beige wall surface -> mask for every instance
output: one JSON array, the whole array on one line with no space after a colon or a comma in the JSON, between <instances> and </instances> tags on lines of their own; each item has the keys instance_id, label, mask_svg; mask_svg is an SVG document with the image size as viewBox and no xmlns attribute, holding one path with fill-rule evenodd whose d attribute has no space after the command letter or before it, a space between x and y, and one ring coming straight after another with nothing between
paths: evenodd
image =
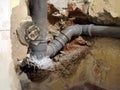
<instances>
[{"instance_id":1,"label":"beige wall surface","mask_svg":"<svg viewBox=\"0 0 120 90\"><path fill-rule=\"evenodd\" d=\"M20 0L11 0L10 5L11 9L17 6L18 5L19 5Z\"/></svg>"},{"instance_id":2,"label":"beige wall surface","mask_svg":"<svg viewBox=\"0 0 120 90\"><path fill-rule=\"evenodd\" d=\"M0 90L18 90L20 89L18 80L17 79L17 78L14 67L13 61L11 57L11 48L10 33L10 0L1 0L0 7Z\"/></svg>"},{"instance_id":3,"label":"beige wall surface","mask_svg":"<svg viewBox=\"0 0 120 90\"><path fill-rule=\"evenodd\" d=\"M120 0L93 0L92 4L92 8L91 6L89 13L91 14L89 15L96 16L99 14L97 13L101 13L105 11L103 10L105 10L110 13L113 17L120 17L120 11L119 7L120 9L119 3L120 5Z\"/></svg>"}]
</instances>

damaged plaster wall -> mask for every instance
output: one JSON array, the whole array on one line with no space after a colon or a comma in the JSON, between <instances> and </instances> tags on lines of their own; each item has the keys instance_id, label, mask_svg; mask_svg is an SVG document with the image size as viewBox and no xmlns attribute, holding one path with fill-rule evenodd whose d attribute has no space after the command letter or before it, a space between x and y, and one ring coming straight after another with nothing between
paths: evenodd
<instances>
[{"instance_id":1,"label":"damaged plaster wall","mask_svg":"<svg viewBox=\"0 0 120 90\"><path fill-rule=\"evenodd\" d=\"M119 5L120 1L118 0L62 0L58 2L57 0L49 0L49 2L55 6L60 12L61 13L64 15L68 15L68 11L64 8L67 8L68 3L71 4L72 8L73 6L73 10L74 12L76 7L80 9L83 13L87 14L88 17L91 23L97 24L112 25L120 25L120 12ZM59 2L59 6L58 4Z\"/></svg>"},{"instance_id":2,"label":"damaged plaster wall","mask_svg":"<svg viewBox=\"0 0 120 90\"><path fill-rule=\"evenodd\" d=\"M96 38L93 40L94 44L90 54L84 59L82 61L78 66L76 73L71 77L66 79L59 78L58 76L52 76L47 80L42 83L33 83L28 80L28 82L26 77L20 77L23 82L22 87L26 90L50 90L48 89L57 90L61 90L66 87L72 87L72 86L81 84L87 82L94 84L109 90L119 90L120 88L120 81L119 77L120 73L119 74L120 62L119 64L120 57L119 52L120 54L120 44L119 40L104 38ZM73 24L79 23L80 24L87 24L91 23L105 25L120 25L120 7L119 5L120 1L118 0L48 0L49 5L50 3L50 8L52 8L52 11L48 9L49 19L51 19L48 24L49 30L52 34L51 36L51 33L48 37L53 39L53 35L54 36L58 35L59 31ZM26 46L22 45L19 41L17 37L16 30L19 26L21 21L28 20L27 10L25 2L25 0L20 0L17 7L16 5L12 10L12 19L11 17L12 29L11 35L12 43L12 57L15 62L15 66L17 67L17 61L22 59L26 56L27 48ZM60 24L64 26L60 26L57 24ZM52 20L55 22L50 22ZM63 20L64 22L60 21Z\"/></svg>"},{"instance_id":3,"label":"damaged plaster wall","mask_svg":"<svg viewBox=\"0 0 120 90\"><path fill-rule=\"evenodd\" d=\"M89 15L93 17L93 22L99 24L114 25L120 25L120 11L119 7L120 9L119 5L120 1L118 0L93 0L93 2L89 10Z\"/></svg>"},{"instance_id":4,"label":"damaged plaster wall","mask_svg":"<svg viewBox=\"0 0 120 90\"><path fill-rule=\"evenodd\" d=\"M26 55L27 50L26 46L24 46L21 44L20 43L17 37L16 31L17 29L20 25L20 23L27 19L27 10L25 2L25 0L16 0L18 1L11 0L12 13L11 18L11 28L12 32L11 30L11 35L12 45L13 43L12 48L12 57L14 61L15 65L17 65L17 59L18 61L21 57L21 59L25 57Z\"/></svg>"},{"instance_id":5,"label":"damaged plaster wall","mask_svg":"<svg viewBox=\"0 0 120 90\"><path fill-rule=\"evenodd\" d=\"M99 13L104 13L104 10L110 13L113 18L116 17L120 17L120 12L119 5L120 1L118 0L93 0L92 5L90 10L89 8L89 14L92 16L98 16Z\"/></svg>"},{"instance_id":6,"label":"damaged plaster wall","mask_svg":"<svg viewBox=\"0 0 120 90\"><path fill-rule=\"evenodd\" d=\"M12 57L11 50L12 52L11 48L10 32L11 31L10 28L10 16L11 12L10 7L10 0L1 0L0 7L0 90L21 90L20 84L15 71L14 66L14 62L12 58L10 57Z\"/></svg>"}]
</instances>

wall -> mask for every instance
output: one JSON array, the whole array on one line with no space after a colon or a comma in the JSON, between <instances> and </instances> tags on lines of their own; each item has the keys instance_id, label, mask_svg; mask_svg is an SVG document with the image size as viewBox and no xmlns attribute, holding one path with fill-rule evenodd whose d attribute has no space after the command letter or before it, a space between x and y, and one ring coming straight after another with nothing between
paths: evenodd
<instances>
[{"instance_id":1,"label":"wall","mask_svg":"<svg viewBox=\"0 0 120 90\"><path fill-rule=\"evenodd\" d=\"M1 0L0 7L0 14L1 12L0 17L0 90L20 90L20 88L16 73L15 72L14 65L13 61L11 57L11 47L10 32L10 1L8 0Z\"/></svg>"},{"instance_id":2,"label":"wall","mask_svg":"<svg viewBox=\"0 0 120 90\"><path fill-rule=\"evenodd\" d=\"M83 61L78 67L78 69L76 73L75 73L73 77L66 79L58 79L60 77L54 76L58 78L57 79L51 76L50 80L46 80L45 82L41 83L33 83L29 81L27 83L27 80L22 77L23 83L25 83L23 86L29 85L25 88L24 89L26 90L50 90L48 89L57 90L55 89L60 90L64 88L62 87L72 86L86 82L89 82L97 85L101 87L105 88L109 90L119 90L120 88L120 82L119 77L120 73L119 69L120 67L119 63L120 57L119 52L120 54L120 45L119 40L114 39L102 38L95 38L93 42L95 42L90 55L86 56L86 57ZM53 4L60 12L67 15L65 10L62 9L65 8L66 8L68 2L75 3L73 6L75 8L76 6L80 8L82 12L83 12L88 15L88 16L92 23L106 25L120 25L120 13L119 0L60 0L49 0L49 3ZM14 2L12 8L12 16L11 20L12 24L11 30L12 50L12 58L14 61L16 66L17 62L17 59L21 59L21 60L26 56L27 48L27 47L22 45L18 40L16 33L17 26L18 28L19 26L21 21L26 20L27 18L27 11L26 6L24 0L15 3L14 0L11 2ZM64 1L64 5L63 3Z\"/></svg>"}]
</instances>

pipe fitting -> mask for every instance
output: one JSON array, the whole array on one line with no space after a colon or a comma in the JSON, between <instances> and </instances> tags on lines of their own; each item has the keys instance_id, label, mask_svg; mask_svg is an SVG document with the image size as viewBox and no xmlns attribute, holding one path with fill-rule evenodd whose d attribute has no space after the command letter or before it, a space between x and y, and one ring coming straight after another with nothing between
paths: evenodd
<instances>
[{"instance_id":1,"label":"pipe fitting","mask_svg":"<svg viewBox=\"0 0 120 90\"><path fill-rule=\"evenodd\" d=\"M80 25L74 25L67 28L67 29L62 31L61 33L63 33L68 39L69 37L69 42L71 39L71 37L76 36L80 36L82 33L82 26Z\"/></svg>"},{"instance_id":2,"label":"pipe fitting","mask_svg":"<svg viewBox=\"0 0 120 90\"><path fill-rule=\"evenodd\" d=\"M120 38L120 27L116 27L104 26L96 26L92 24L90 25L74 25L67 28L68 29L63 30L59 36L55 38L55 40L49 44L48 45L47 50L47 54L48 56L53 57L57 52L63 48L68 41L70 41L73 36L87 35L88 36L96 36L109 37L116 38Z\"/></svg>"},{"instance_id":3,"label":"pipe fitting","mask_svg":"<svg viewBox=\"0 0 120 90\"><path fill-rule=\"evenodd\" d=\"M68 41L70 41L73 36L80 36L82 33L82 26L78 25L73 25L75 26L71 26L64 30L63 30L59 36L54 39L56 40L52 40L54 41L50 43L47 48L47 55L51 57L52 57L59 51L63 48ZM52 52L54 53L49 53Z\"/></svg>"},{"instance_id":4,"label":"pipe fitting","mask_svg":"<svg viewBox=\"0 0 120 90\"><path fill-rule=\"evenodd\" d=\"M47 0L29 0L29 7L30 15L32 18L33 23L37 26L40 30L39 36L33 41L30 42L30 47L29 47L31 50L31 54L30 52L31 58L32 56L37 58L38 60L44 57L45 55L46 57L47 45L46 37L47 35L47 26L46 28L47 22Z\"/></svg>"}]
</instances>

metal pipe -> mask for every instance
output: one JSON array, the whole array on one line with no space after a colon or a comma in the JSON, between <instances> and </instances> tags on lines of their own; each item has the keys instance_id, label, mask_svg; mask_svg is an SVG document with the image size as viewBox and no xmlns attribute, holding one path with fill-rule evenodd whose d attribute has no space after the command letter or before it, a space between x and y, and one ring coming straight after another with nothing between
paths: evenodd
<instances>
[{"instance_id":1,"label":"metal pipe","mask_svg":"<svg viewBox=\"0 0 120 90\"><path fill-rule=\"evenodd\" d=\"M48 43L47 51L47 55L51 57L55 55L61 48L62 50L62 46L63 48L67 42L70 41L73 36L87 35L88 36L96 36L109 37L116 38L120 38L120 27L104 26L87 25L86 25L76 25L68 27L65 31L64 29L59 36L55 38L55 40L49 44Z\"/></svg>"},{"instance_id":2,"label":"metal pipe","mask_svg":"<svg viewBox=\"0 0 120 90\"><path fill-rule=\"evenodd\" d=\"M39 30L40 28L40 33L39 37L35 40L30 42L29 48L31 49L31 54L30 52L31 56L37 57L35 58L40 59L45 56L46 56L47 46L46 38L47 32L47 26L46 28L47 22L47 0L29 0L29 9L30 15L32 18L32 20L37 27L38 25Z\"/></svg>"}]
</instances>

